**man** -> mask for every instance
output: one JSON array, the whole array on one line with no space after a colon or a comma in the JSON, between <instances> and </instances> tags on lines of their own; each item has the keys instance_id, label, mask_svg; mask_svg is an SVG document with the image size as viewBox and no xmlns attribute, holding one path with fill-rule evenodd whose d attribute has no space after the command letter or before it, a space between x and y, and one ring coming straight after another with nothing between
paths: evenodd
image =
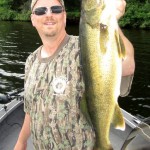
<instances>
[{"instance_id":1,"label":"man","mask_svg":"<svg viewBox=\"0 0 150 150\"><path fill-rule=\"evenodd\" d=\"M31 16L31 20L33 25L37 30L41 38L43 45L40 47L27 58L25 69L25 94L24 109L26 113L24 123L14 150L26 150L28 136L32 135L32 139L35 150L56 150L60 149L64 150L68 150L72 149L77 150L92 150L95 142L95 135L92 126L87 121L81 112L79 103L82 97L84 90L84 85L82 77L82 72L79 61L79 40L77 36L72 36L67 34L65 29L66 23L66 14L63 0L33 0L31 6L32 13ZM134 73L134 54L132 45L124 35L120 29L120 36L122 37L127 53L126 59L123 62L123 76L128 76ZM116 17L119 19L124 13L126 2L121 0L116 2ZM128 87L125 83L125 91L127 91Z\"/></svg>"}]
</instances>

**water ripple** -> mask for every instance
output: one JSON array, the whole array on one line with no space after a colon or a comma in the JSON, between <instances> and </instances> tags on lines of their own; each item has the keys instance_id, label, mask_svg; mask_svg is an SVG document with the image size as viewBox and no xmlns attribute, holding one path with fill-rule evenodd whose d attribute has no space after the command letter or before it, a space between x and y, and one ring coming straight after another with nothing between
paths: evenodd
<instances>
[{"instance_id":1,"label":"water ripple","mask_svg":"<svg viewBox=\"0 0 150 150\"><path fill-rule=\"evenodd\" d=\"M12 90L18 89L23 87L24 79L23 81L24 75L24 64L28 55L36 49L40 45L42 44L37 32L34 29L30 23L24 22L1 22L0 25L0 93L4 92L8 92ZM135 55L136 67L135 74L130 94L124 98L120 98L119 103L121 107L139 118L144 118L149 117L150 107L150 60L149 62L150 54L150 31L138 30L130 30L123 30L125 34L130 40L133 43L135 51ZM78 26L69 26L68 24L67 29L68 34L78 35Z\"/></svg>"},{"instance_id":2,"label":"water ripple","mask_svg":"<svg viewBox=\"0 0 150 150\"><path fill-rule=\"evenodd\" d=\"M12 77L21 78L19 79L24 79L24 74L15 73L9 72L4 71L6 70L0 69L0 74L3 76Z\"/></svg>"}]
</instances>

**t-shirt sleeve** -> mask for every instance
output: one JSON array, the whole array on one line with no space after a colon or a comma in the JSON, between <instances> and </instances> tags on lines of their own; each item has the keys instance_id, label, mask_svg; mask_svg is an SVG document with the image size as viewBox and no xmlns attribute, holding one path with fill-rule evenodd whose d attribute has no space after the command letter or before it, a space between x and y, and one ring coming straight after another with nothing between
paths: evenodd
<instances>
[{"instance_id":1,"label":"t-shirt sleeve","mask_svg":"<svg viewBox=\"0 0 150 150\"><path fill-rule=\"evenodd\" d=\"M123 97L127 96L130 92L133 79L134 75L131 75L127 76L123 76L121 82L120 92L120 96Z\"/></svg>"},{"instance_id":2,"label":"t-shirt sleeve","mask_svg":"<svg viewBox=\"0 0 150 150\"><path fill-rule=\"evenodd\" d=\"M29 72L33 62L32 61L33 57L32 59L32 53L27 59L25 65L25 72L24 85L26 84L26 81L28 77ZM26 90L24 90L24 109L25 113L28 113L29 115L31 108L31 100L30 102L29 98L27 98L26 94Z\"/></svg>"}]
</instances>

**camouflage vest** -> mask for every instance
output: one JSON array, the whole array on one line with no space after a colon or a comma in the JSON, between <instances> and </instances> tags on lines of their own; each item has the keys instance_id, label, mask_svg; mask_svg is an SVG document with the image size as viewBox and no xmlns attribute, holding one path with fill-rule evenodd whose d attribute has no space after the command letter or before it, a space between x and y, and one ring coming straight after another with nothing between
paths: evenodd
<instances>
[{"instance_id":1,"label":"camouflage vest","mask_svg":"<svg viewBox=\"0 0 150 150\"><path fill-rule=\"evenodd\" d=\"M31 118L31 128L32 138L35 150L92 150L94 143L95 139L95 135L91 126L87 121L83 115L80 109L80 101L82 97L84 90L84 85L82 77L82 73L80 69L79 52L79 40L77 36L66 36L66 37L59 47L56 52L52 57L44 58L40 58L40 52L42 47L40 47L34 52L29 56L26 62L25 73L25 99L24 106L25 112L29 113Z\"/></svg>"}]
</instances>

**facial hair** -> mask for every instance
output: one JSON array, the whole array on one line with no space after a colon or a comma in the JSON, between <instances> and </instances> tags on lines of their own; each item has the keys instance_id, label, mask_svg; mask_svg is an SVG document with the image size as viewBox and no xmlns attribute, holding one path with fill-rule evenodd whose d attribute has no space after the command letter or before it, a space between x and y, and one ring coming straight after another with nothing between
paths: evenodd
<instances>
[{"instance_id":1,"label":"facial hair","mask_svg":"<svg viewBox=\"0 0 150 150\"><path fill-rule=\"evenodd\" d=\"M48 37L54 37L56 34L56 32L52 32L50 33L45 33L45 36Z\"/></svg>"}]
</instances>

